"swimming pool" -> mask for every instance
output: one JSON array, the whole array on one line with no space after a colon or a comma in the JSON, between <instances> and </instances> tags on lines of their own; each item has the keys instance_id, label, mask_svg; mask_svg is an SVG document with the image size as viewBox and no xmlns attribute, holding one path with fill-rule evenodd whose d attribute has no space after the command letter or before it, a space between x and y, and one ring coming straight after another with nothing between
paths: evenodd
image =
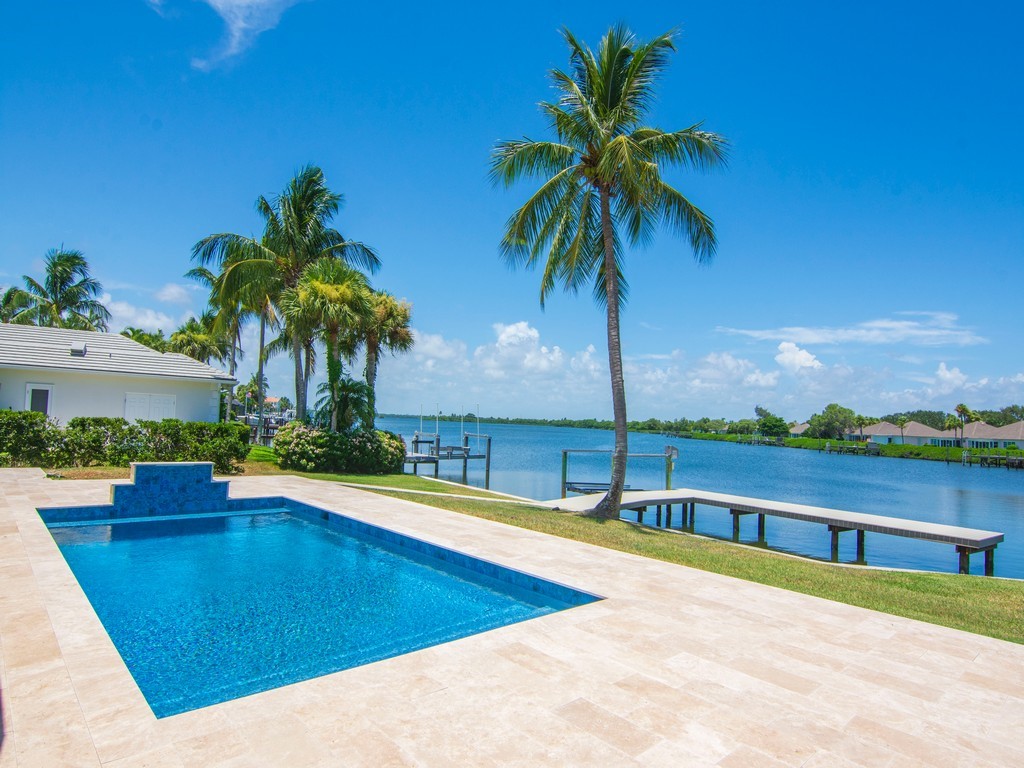
<instances>
[{"instance_id":1,"label":"swimming pool","mask_svg":"<svg viewBox=\"0 0 1024 768\"><path fill-rule=\"evenodd\" d=\"M275 497L231 502L246 509L112 518L109 511L86 508L40 511L60 549L157 718L164 717L424 648L598 600L595 596L296 501Z\"/></svg>"}]
</instances>

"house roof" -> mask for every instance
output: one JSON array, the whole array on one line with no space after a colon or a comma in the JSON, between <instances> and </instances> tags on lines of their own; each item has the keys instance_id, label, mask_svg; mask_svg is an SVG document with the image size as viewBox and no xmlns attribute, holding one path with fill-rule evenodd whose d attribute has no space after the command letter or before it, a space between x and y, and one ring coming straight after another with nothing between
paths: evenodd
<instances>
[{"instance_id":1,"label":"house roof","mask_svg":"<svg viewBox=\"0 0 1024 768\"><path fill-rule=\"evenodd\" d=\"M0 323L0 368L10 368L77 371L227 383L232 383L236 380L227 373L178 353L161 353L118 334L7 324Z\"/></svg>"},{"instance_id":2,"label":"house roof","mask_svg":"<svg viewBox=\"0 0 1024 768\"><path fill-rule=\"evenodd\" d=\"M1000 439L1009 440L1015 439L1024 441L1024 421L1020 421L994 429Z\"/></svg>"},{"instance_id":3,"label":"house roof","mask_svg":"<svg viewBox=\"0 0 1024 768\"><path fill-rule=\"evenodd\" d=\"M904 428L903 433L904 437L938 437L943 436L943 432L929 426L916 421L908 421Z\"/></svg>"},{"instance_id":4,"label":"house roof","mask_svg":"<svg viewBox=\"0 0 1024 768\"><path fill-rule=\"evenodd\" d=\"M941 433L941 436L949 438L978 439L984 440L993 439L1008 439L1005 435L1000 433L1000 429L981 421L967 423L963 428L962 435L960 428L953 430L948 430Z\"/></svg>"},{"instance_id":5,"label":"house roof","mask_svg":"<svg viewBox=\"0 0 1024 768\"><path fill-rule=\"evenodd\" d=\"M887 436L900 433L898 426L886 421L881 421L865 426L861 429L860 427L855 427L849 430L849 434L862 434L866 436L886 435Z\"/></svg>"},{"instance_id":6,"label":"house roof","mask_svg":"<svg viewBox=\"0 0 1024 768\"><path fill-rule=\"evenodd\" d=\"M803 434L809 427L809 423L804 422L791 427L789 431L791 435L796 435Z\"/></svg>"}]
</instances>

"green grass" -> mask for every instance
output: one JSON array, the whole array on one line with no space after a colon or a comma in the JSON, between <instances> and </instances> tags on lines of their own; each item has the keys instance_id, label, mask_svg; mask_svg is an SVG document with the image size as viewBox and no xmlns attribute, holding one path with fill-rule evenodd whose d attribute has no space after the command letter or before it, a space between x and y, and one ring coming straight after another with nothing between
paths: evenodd
<instances>
[{"instance_id":1,"label":"green grass","mask_svg":"<svg viewBox=\"0 0 1024 768\"><path fill-rule=\"evenodd\" d=\"M617 521L592 518L512 504L437 497L423 497L397 492L380 492L388 495L582 542L807 594L853 605L1024 644L1024 582L950 574L914 573L844 567L780 555L752 547L739 546L701 537L662 531Z\"/></svg>"}]
</instances>

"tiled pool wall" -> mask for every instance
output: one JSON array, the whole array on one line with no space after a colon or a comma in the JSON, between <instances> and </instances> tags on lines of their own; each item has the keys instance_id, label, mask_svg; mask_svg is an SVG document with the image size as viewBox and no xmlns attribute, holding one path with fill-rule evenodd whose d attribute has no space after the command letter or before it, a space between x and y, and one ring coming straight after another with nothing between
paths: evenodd
<instances>
[{"instance_id":1,"label":"tiled pool wall","mask_svg":"<svg viewBox=\"0 0 1024 768\"><path fill-rule=\"evenodd\" d=\"M214 480L212 462L190 463L133 463L131 484L117 483L111 487L111 503L76 507L40 507L37 512L47 525L175 516L254 512L285 509L298 518L372 538L418 555L436 559L572 606L584 605L603 598L570 587L433 544L331 511L281 496L228 499L229 481Z\"/></svg>"}]
</instances>

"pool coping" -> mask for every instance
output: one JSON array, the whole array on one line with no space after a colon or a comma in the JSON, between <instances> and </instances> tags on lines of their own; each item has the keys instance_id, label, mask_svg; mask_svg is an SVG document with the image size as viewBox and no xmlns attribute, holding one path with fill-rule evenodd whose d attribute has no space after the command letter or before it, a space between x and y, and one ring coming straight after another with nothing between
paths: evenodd
<instances>
[{"instance_id":1,"label":"pool coping","mask_svg":"<svg viewBox=\"0 0 1024 768\"><path fill-rule=\"evenodd\" d=\"M159 720L152 714L34 508L58 501L92 502L109 492L110 481L52 481L30 470L5 470L0 512L0 568L6 584L0 628L4 733L0 765L140 765L247 764L255 754L266 764L438 764L461 757L479 764L581 762L665 764L687 758L696 764L877 764L900 759L939 764L1024 762L1012 734L1024 727L1024 701L1024 647L616 552L321 481L285 476L232 479L230 497L284 496L317 506L357 505L345 515L608 599L424 650Z\"/></svg>"}]
</instances>

